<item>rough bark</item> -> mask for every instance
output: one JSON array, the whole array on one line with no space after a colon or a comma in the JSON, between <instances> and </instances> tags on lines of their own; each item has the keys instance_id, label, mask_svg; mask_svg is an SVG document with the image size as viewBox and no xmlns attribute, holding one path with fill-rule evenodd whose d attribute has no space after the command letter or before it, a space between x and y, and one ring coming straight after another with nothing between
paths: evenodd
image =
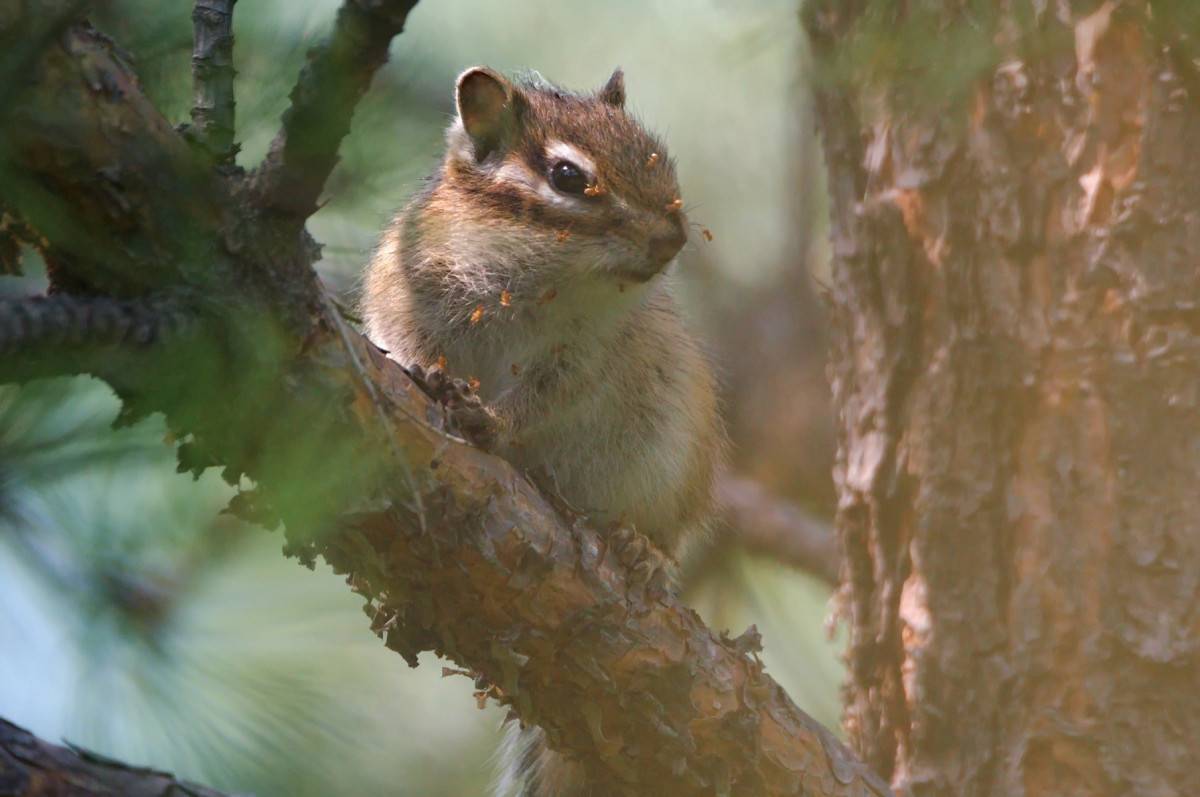
<instances>
[{"instance_id":1,"label":"rough bark","mask_svg":"<svg viewBox=\"0 0 1200 797\"><path fill-rule=\"evenodd\" d=\"M0 110L0 202L36 230L62 263L53 281L119 304L120 316L169 303L174 334L145 337L118 332L92 345L63 343L61 359L36 362L35 373L90 371L105 378L122 398L128 417L161 410L178 441L181 470L220 466L231 483L255 482L232 506L241 516L285 522L289 550L310 564L320 554L366 599L373 628L412 664L422 650L433 650L478 675L485 691L546 732L551 745L577 759L615 794L887 794L887 788L762 672L754 631L733 639L715 634L675 599L632 583L602 537L580 521L565 519L513 468L445 433L442 416L401 369L345 326L311 268L318 250L302 228L334 163L353 108L413 3L346 0L329 44L313 51L267 163L247 178L231 168L215 171L151 105L110 41L82 23L56 28L28 58L4 61L3 87L16 87ZM0 0L0 41L20 41L69 4ZM24 324L9 336L44 344L48 336L28 332L32 304L5 309ZM25 356L0 359L0 380L29 376ZM53 331L87 325L87 311L51 326Z\"/></svg>"},{"instance_id":2,"label":"rough bark","mask_svg":"<svg viewBox=\"0 0 1200 797\"><path fill-rule=\"evenodd\" d=\"M843 609L851 631L845 724L864 761L916 795L1186 795L1200 793L1200 490L1200 163L1189 147L1200 131L1195 63L1163 3L1068 2L1050 3L814 2L806 17L819 69L816 97L832 195L833 339L830 371L840 427L838 524L848 566ZM925 43L971 41L973 65L953 94L919 90L954 67L919 54L899 69L889 61L919 34ZM857 69L843 57L866 47L884 61Z\"/></svg>"},{"instance_id":3,"label":"rough bark","mask_svg":"<svg viewBox=\"0 0 1200 797\"><path fill-rule=\"evenodd\" d=\"M6 720L0 719L0 795L7 797L104 797L110 795L121 795L125 797L222 797L222 793L205 787L179 780L168 773L128 765L74 746L59 746L48 743Z\"/></svg>"}]
</instances>

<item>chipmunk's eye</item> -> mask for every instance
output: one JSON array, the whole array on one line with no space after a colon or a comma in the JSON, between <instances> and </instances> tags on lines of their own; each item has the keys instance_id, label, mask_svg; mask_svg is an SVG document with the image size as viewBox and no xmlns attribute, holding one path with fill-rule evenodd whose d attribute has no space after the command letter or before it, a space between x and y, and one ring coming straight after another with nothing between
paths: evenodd
<instances>
[{"instance_id":1,"label":"chipmunk's eye","mask_svg":"<svg viewBox=\"0 0 1200 797\"><path fill-rule=\"evenodd\" d=\"M583 195L589 184L588 176L575 164L565 160L560 160L553 165L550 174L551 182L555 189L565 194L578 195Z\"/></svg>"}]
</instances>

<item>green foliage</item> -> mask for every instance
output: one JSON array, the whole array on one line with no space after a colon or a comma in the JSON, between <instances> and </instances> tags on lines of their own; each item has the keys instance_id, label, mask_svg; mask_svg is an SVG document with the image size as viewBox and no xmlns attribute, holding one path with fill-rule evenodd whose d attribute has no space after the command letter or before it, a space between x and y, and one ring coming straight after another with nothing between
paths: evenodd
<instances>
[{"instance_id":1,"label":"green foliage","mask_svg":"<svg viewBox=\"0 0 1200 797\"><path fill-rule=\"evenodd\" d=\"M436 665L411 672L371 634L352 594L329 572L308 573L279 556L279 540L218 513L233 491L211 470L196 482L175 472L161 420L151 418L116 434L108 429L117 407L109 391L92 379L40 383L0 396L3 519L0 523L0 579L5 596L0 609L0 648L15 653L0 658L0 712L52 738L59 736L123 759L170 768L217 786L268 794L386 793L399 782L422 794L471 794L482 787L496 712L478 713L466 684L440 681ZM437 740L472 757L476 766L462 768L451 758L428 761ZM414 741L411 721L419 715L431 720Z\"/></svg>"}]
</instances>

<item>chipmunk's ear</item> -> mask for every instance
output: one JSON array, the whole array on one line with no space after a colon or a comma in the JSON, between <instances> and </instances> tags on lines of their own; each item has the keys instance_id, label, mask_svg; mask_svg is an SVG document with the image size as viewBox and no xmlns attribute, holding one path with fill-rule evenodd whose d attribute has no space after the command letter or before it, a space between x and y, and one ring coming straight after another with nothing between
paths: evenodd
<instances>
[{"instance_id":1,"label":"chipmunk's ear","mask_svg":"<svg viewBox=\"0 0 1200 797\"><path fill-rule=\"evenodd\" d=\"M605 85L598 93L598 97L605 103L617 108L623 108L625 103L626 98L623 72L620 68L616 68Z\"/></svg>"},{"instance_id":2,"label":"chipmunk's ear","mask_svg":"<svg viewBox=\"0 0 1200 797\"><path fill-rule=\"evenodd\" d=\"M456 86L456 101L458 114L464 128L474 146L476 160L481 161L504 144L506 140L516 129L519 119L520 93L510 82L497 72L487 67L473 67L460 74Z\"/></svg>"}]
</instances>

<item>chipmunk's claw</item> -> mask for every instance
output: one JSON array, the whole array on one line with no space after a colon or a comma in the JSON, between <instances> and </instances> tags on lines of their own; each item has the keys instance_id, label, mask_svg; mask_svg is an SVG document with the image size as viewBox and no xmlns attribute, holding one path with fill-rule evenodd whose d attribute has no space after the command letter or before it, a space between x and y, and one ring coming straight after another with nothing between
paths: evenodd
<instances>
[{"instance_id":1,"label":"chipmunk's claw","mask_svg":"<svg viewBox=\"0 0 1200 797\"><path fill-rule=\"evenodd\" d=\"M428 395L443 407L450 431L456 433L478 448L491 449L496 441L497 425L494 417L466 380L450 377L440 369L426 370L420 366L415 365L406 369L410 376Z\"/></svg>"},{"instance_id":2,"label":"chipmunk's claw","mask_svg":"<svg viewBox=\"0 0 1200 797\"><path fill-rule=\"evenodd\" d=\"M628 524L619 522L611 527L607 536L608 542L620 561L629 569L631 586L646 593L652 597L661 597L666 595L670 588L673 564L669 557L661 551L644 535Z\"/></svg>"}]
</instances>

